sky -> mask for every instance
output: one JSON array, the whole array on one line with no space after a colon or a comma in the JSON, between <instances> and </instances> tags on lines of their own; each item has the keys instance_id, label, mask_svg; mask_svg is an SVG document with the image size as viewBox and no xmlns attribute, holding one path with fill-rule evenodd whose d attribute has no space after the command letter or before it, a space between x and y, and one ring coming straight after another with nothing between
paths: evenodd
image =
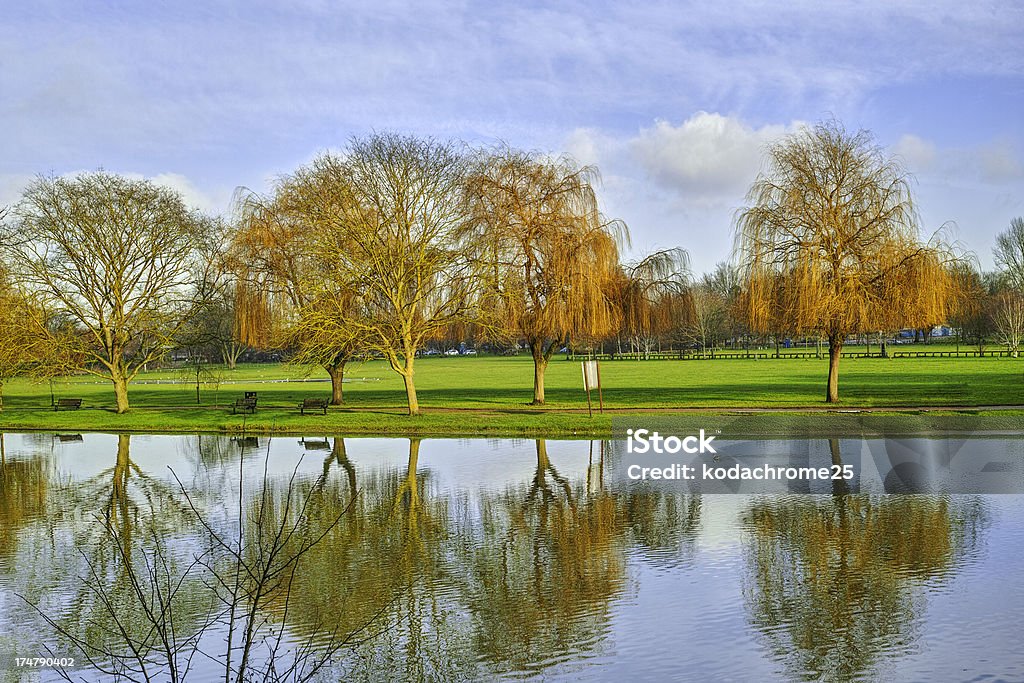
<instances>
[{"instance_id":1,"label":"sky","mask_svg":"<svg viewBox=\"0 0 1024 683\"><path fill-rule=\"evenodd\" d=\"M0 24L0 205L14 203L32 177L99 169L151 179L180 191L193 207L225 214L237 186L261 191L323 150L341 148L353 137L388 130L484 145L500 142L546 153L566 153L601 170L600 200L606 215L626 221L632 236L631 258L655 249L683 246L698 274L729 258L734 216L760 171L766 146L804 126L835 117L850 131L866 129L913 174L924 238L944 226L989 269L994 236L1024 211L1024 3L1008 1L662 2L330 2L36 2L6 4Z\"/></svg>"}]
</instances>

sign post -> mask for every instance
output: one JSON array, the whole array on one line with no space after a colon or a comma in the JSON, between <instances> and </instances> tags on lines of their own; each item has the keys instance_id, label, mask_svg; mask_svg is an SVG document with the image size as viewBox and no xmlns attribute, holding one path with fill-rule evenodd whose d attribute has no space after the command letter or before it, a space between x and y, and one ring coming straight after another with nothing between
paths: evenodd
<instances>
[{"instance_id":1,"label":"sign post","mask_svg":"<svg viewBox=\"0 0 1024 683\"><path fill-rule=\"evenodd\" d=\"M587 394L588 406L588 413L592 418L592 408L591 391L596 388L599 394L599 404L601 412L603 413L603 394L601 388L599 361L595 360L582 361L582 369L584 388Z\"/></svg>"}]
</instances>

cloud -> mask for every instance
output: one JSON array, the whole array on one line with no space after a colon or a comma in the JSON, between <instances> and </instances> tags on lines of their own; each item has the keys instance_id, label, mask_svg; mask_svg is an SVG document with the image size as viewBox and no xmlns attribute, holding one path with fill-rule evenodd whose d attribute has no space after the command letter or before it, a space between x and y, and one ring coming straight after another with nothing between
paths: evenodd
<instances>
[{"instance_id":1,"label":"cloud","mask_svg":"<svg viewBox=\"0 0 1024 683\"><path fill-rule=\"evenodd\" d=\"M969 146L946 146L940 147L933 142L913 134L903 134L890 150L905 163L907 170L922 179L929 178L951 181L1001 185L1024 178L1024 168L1018 147L1010 140L1000 140Z\"/></svg>"},{"instance_id":2,"label":"cloud","mask_svg":"<svg viewBox=\"0 0 1024 683\"><path fill-rule=\"evenodd\" d=\"M759 172L766 147L783 136L799 129L803 124L796 122L786 125L770 125L754 128L735 117L701 111L676 126L661 119L652 127L643 129L629 143L630 150L638 164L654 181L682 196L699 201L713 201L742 194Z\"/></svg>"},{"instance_id":3,"label":"cloud","mask_svg":"<svg viewBox=\"0 0 1024 683\"><path fill-rule=\"evenodd\" d=\"M934 165L937 155L935 145L913 134L904 134L893 147L893 153L904 161L909 170L917 172L930 170Z\"/></svg>"},{"instance_id":4,"label":"cloud","mask_svg":"<svg viewBox=\"0 0 1024 683\"><path fill-rule=\"evenodd\" d=\"M6 206L10 206L16 204L19 200L23 191L34 177L28 174L0 174L0 209Z\"/></svg>"},{"instance_id":5,"label":"cloud","mask_svg":"<svg viewBox=\"0 0 1024 683\"><path fill-rule=\"evenodd\" d=\"M149 178L154 183L179 193L187 206L207 213L216 214L224 212L227 208L230 197L223 192L210 194L199 189L190 179L183 175L175 173L163 173Z\"/></svg>"},{"instance_id":6,"label":"cloud","mask_svg":"<svg viewBox=\"0 0 1024 683\"><path fill-rule=\"evenodd\" d=\"M980 148L977 152L978 160L983 178L989 181L999 183L1024 177L1024 168L1019 157L1010 145L1003 143L997 143Z\"/></svg>"}]
</instances>

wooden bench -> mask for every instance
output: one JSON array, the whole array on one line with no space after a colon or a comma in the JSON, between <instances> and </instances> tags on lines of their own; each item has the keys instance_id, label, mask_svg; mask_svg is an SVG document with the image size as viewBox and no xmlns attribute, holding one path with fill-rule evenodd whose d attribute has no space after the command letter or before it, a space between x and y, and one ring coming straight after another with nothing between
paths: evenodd
<instances>
[{"instance_id":1,"label":"wooden bench","mask_svg":"<svg viewBox=\"0 0 1024 683\"><path fill-rule=\"evenodd\" d=\"M236 399L232 409L232 413L235 414L239 412L248 412L254 414L257 406L257 399L248 397Z\"/></svg>"},{"instance_id":2,"label":"wooden bench","mask_svg":"<svg viewBox=\"0 0 1024 683\"><path fill-rule=\"evenodd\" d=\"M57 400L53 407L54 411L63 410L75 410L80 409L83 399L79 398L62 398Z\"/></svg>"},{"instance_id":3,"label":"wooden bench","mask_svg":"<svg viewBox=\"0 0 1024 683\"><path fill-rule=\"evenodd\" d=\"M301 414L305 414L306 410L320 410L325 416L327 413L328 402L326 399L318 398L308 398L303 400L299 406Z\"/></svg>"}]
</instances>

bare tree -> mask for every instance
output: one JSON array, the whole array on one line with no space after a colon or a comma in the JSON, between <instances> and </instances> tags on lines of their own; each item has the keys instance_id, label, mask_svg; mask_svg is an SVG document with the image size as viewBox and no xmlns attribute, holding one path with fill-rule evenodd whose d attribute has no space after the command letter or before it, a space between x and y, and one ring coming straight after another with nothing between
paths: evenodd
<instances>
[{"instance_id":1,"label":"bare tree","mask_svg":"<svg viewBox=\"0 0 1024 683\"><path fill-rule=\"evenodd\" d=\"M1002 293L996 297L993 315L995 328L1012 357L1018 357L1021 344L1024 339L1024 296L1018 291L1011 290Z\"/></svg>"},{"instance_id":2,"label":"bare tree","mask_svg":"<svg viewBox=\"0 0 1024 683\"><path fill-rule=\"evenodd\" d=\"M1001 268L1009 280L1011 287L1020 292L1024 292L1024 218L1017 217L1012 219L1009 228L997 236L994 254L996 265Z\"/></svg>"},{"instance_id":3,"label":"bare tree","mask_svg":"<svg viewBox=\"0 0 1024 683\"><path fill-rule=\"evenodd\" d=\"M479 258L465 203L466 156L452 144L392 134L380 134L352 141L342 159L321 157L320 166L333 166L346 177L346 201L338 202L339 214L325 222L325 229L311 235L316 251L328 266L325 279L309 283L312 298L328 297L341 285L351 293L354 304L327 320L325 306L310 307L313 330L334 320L335 329L346 329L359 336L369 352L380 354L404 380L410 416L420 413L414 378L416 353L426 341L444 335L454 325L468 323L478 317Z\"/></svg>"},{"instance_id":4,"label":"bare tree","mask_svg":"<svg viewBox=\"0 0 1024 683\"><path fill-rule=\"evenodd\" d=\"M72 320L79 333L65 336L61 341L73 352L86 358L85 371L113 382L118 414L129 410L128 384L148 364L166 353L196 304L190 284L196 239L205 230L206 221L186 208L178 193L143 180L133 180L99 171L70 178L40 177L30 184L15 210L16 218L5 239L12 274L49 309Z\"/></svg>"},{"instance_id":5,"label":"bare tree","mask_svg":"<svg viewBox=\"0 0 1024 683\"><path fill-rule=\"evenodd\" d=\"M215 523L172 470L178 491L158 483L156 492L145 491L150 510L129 499L129 477L146 477L129 456L129 435L120 435L111 491L99 521L108 543L85 543L80 551L87 567L79 603L93 606L83 619L68 623L24 598L50 627L80 655L88 670L115 681L189 681L198 666L212 667L220 679L229 683L252 681L307 681L320 679L341 651L357 644L387 604L351 629L314 623L298 638L286 630L293 606L292 586L305 568L307 556L335 530L355 499L355 491L343 507L324 507L319 483L310 486L298 483L298 461L283 492L274 487L265 459L261 486L246 496L244 465L240 458L235 511L238 525ZM158 525L173 511L203 538L197 549L183 553ZM114 557L90 556L88 548L113 547ZM68 681L76 679L73 671L57 671Z\"/></svg>"},{"instance_id":6,"label":"bare tree","mask_svg":"<svg viewBox=\"0 0 1024 683\"><path fill-rule=\"evenodd\" d=\"M838 401L838 371L843 343L848 335L859 330L930 326L942 321L949 313L953 284L946 266L951 257L949 248L937 240L923 245L918 236L918 220L906 173L896 160L886 157L866 130L849 135L838 122L827 122L790 136L768 149L768 170L755 181L747 196L748 206L738 213L736 239L737 260L743 265L746 312L754 331L773 332L780 330L820 333L828 339L830 359L825 401Z\"/></svg>"},{"instance_id":7,"label":"bare tree","mask_svg":"<svg viewBox=\"0 0 1024 683\"><path fill-rule=\"evenodd\" d=\"M199 253L194 278L199 306L190 320L183 344L203 348L212 357L218 357L230 369L235 369L239 358L249 347L241 337L241 321L239 315L239 284L237 275L229 261L231 230L219 219L207 237L199 246Z\"/></svg>"},{"instance_id":8,"label":"bare tree","mask_svg":"<svg viewBox=\"0 0 1024 683\"><path fill-rule=\"evenodd\" d=\"M707 353L709 348L713 349L721 335L726 321L727 311L727 301L720 293L703 283L698 283L688 290L688 298L691 310L689 315L682 320L682 331L684 339L688 342L698 345L701 353Z\"/></svg>"},{"instance_id":9,"label":"bare tree","mask_svg":"<svg viewBox=\"0 0 1024 683\"><path fill-rule=\"evenodd\" d=\"M482 230L489 266L483 277L493 298L489 309L497 314L507 335L526 340L534 362L534 404L545 403L544 374L552 354L572 337L581 338L600 336L614 330L620 316L612 297L619 272L619 245L629 240L625 224L607 219L599 212L593 185L598 179L596 168L578 166L569 158L554 159L511 149L504 149L485 155L468 182L476 225Z\"/></svg>"}]
</instances>

